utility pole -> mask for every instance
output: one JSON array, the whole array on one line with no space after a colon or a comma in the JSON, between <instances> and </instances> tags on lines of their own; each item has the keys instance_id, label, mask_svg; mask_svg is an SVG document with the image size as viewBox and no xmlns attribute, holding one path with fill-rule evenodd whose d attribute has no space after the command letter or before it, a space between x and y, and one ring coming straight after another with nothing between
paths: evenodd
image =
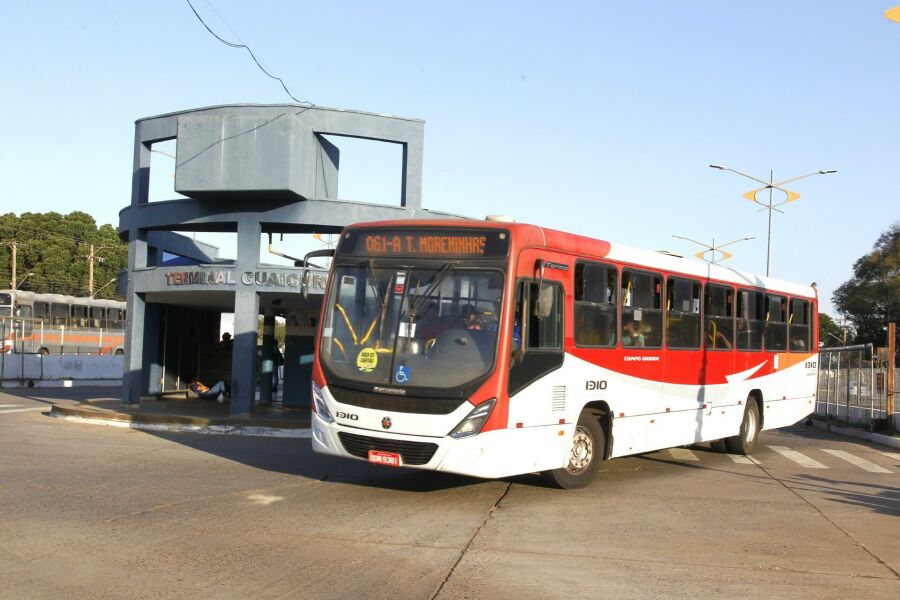
<instances>
[{"instance_id":1,"label":"utility pole","mask_svg":"<svg viewBox=\"0 0 900 600\"><path fill-rule=\"evenodd\" d=\"M896 363L896 323L892 322L888 324L888 344L887 361L886 384L886 416L888 423L892 422L894 412L895 386L896 384L894 375Z\"/></svg>"},{"instance_id":2,"label":"utility pole","mask_svg":"<svg viewBox=\"0 0 900 600\"><path fill-rule=\"evenodd\" d=\"M17 261L17 240L10 241L11 249L11 289L15 290L17 287L17 273L16 269Z\"/></svg>"},{"instance_id":3,"label":"utility pole","mask_svg":"<svg viewBox=\"0 0 900 600\"><path fill-rule=\"evenodd\" d=\"M92 299L94 296L94 262L96 261L101 263L106 260L102 257L96 256L96 252L109 247L105 245L101 245L95 248L95 244L91 243L89 249L89 253L86 257L88 260L88 294Z\"/></svg>"}]
</instances>

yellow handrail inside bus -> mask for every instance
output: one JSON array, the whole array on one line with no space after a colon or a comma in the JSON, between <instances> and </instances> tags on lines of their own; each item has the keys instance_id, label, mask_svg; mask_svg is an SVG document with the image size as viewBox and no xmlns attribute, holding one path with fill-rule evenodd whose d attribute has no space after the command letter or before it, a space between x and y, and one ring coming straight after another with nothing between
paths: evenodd
<instances>
[{"instance_id":1,"label":"yellow handrail inside bus","mask_svg":"<svg viewBox=\"0 0 900 600\"><path fill-rule=\"evenodd\" d=\"M345 359L349 360L349 357L346 352L343 345L339 339L337 338L332 338L333 342L337 345L343 355L344 355Z\"/></svg>"},{"instance_id":2,"label":"yellow handrail inside bus","mask_svg":"<svg viewBox=\"0 0 900 600\"><path fill-rule=\"evenodd\" d=\"M375 326L379 319L382 313L378 313L375 317L369 327L363 339L359 343L360 346L366 343L370 337L373 331Z\"/></svg>"},{"instance_id":3,"label":"yellow handrail inside bus","mask_svg":"<svg viewBox=\"0 0 900 600\"><path fill-rule=\"evenodd\" d=\"M710 336L710 340L712 344L712 348L715 349L716 347L716 343L717 337L716 339L717 325L714 320L710 320L709 322Z\"/></svg>"},{"instance_id":4,"label":"yellow handrail inside bus","mask_svg":"<svg viewBox=\"0 0 900 600\"><path fill-rule=\"evenodd\" d=\"M344 308L338 303L336 303L335 306L340 312L351 334L354 344L355 345L359 345L358 338L346 312Z\"/></svg>"}]
</instances>

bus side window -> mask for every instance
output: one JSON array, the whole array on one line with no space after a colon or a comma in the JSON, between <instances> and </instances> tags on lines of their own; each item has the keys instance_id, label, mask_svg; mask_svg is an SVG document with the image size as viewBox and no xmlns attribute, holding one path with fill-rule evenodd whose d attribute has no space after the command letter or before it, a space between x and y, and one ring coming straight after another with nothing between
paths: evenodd
<instances>
[{"instance_id":1,"label":"bus side window","mask_svg":"<svg viewBox=\"0 0 900 600\"><path fill-rule=\"evenodd\" d=\"M618 287L616 267L611 265L578 262L575 267L574 314L574 337L576 345L592 347L615 347L617 340L616 290Z\"/></svg>"},{"instance_id":2,"label":"bus side window","mask_svg":"<svg viewBox=\"0 0 900 600\"><path fill-rule=\"evenodd\" d=\"M54 327L65 327L68 323L68 314L69 308L67 304L53 303L51 306L51 325Z\"/></svg>"},{"instance_id":3,"label":"bus side window","mask_svg":"<svg viewBox=\"0 0 900 600\"><path fill-rule=\"evenodd\" d=\"M782 296L768 295L766 299L766 312L765 345L767 350L782 351L787 350L787 300Z\"/></svg>"},{"instance_id":4,"label":"bus side window","mask_svg":"<svg viewBox=\"0 0 900 600\"><path fill-rule=\"evenodd\" d=\"M734 324L733 319L734 291L729 287L713 284L707 284L705 291L706 348L714 350L730 350L733 344Z\"/></svg>"},{"instance_id":5,"label":"bus side window","mask_svg":"<svg viewBox=\"0 0 900 600\"><path fill-rule=\"evenodd\" d=\"M791 352L806 352L811 347L810 338L810 319L809 302L804 300L792 299L790 303L789 329L790 349Z\"/></svg>"},{"instance_id":6,"label":"bus side window","mask_svg":"<svg viewBox=\"0 0 900 600\"><path fill-rule=\"evenodd\" d=\"M70 327L74 329L79 328L87 328L87 307L82 305L72 305L71 310Z\"/></svg>"},{"instance_id":7,"label":"bus side window","mask_svg":"<svg viewBox=\"0 0 900 600\"><path fill-rule=\"evenodd\" d=\"M33 316L32 307L28 305L19 305L16 310L15 316L20 318L22 336L30 336L33 332Z\"/></svg>"},{"instance_id":8,"label":"bus side window","mask_svg":"<svg viewBox=\"0 0 900 600\"><path fill-rule=\"evenodd\" d=\"M104 308L100 307L90 307L90 314L89 327L97 329L105 326L104 312L105 312Z\"/></svg>"},{"instance_id":9,"label":"bus side window","mask_svg":"<svg viewBox=\"0 0 900 600\"><path fill-rule=\"evenodd\" d=\"M700 347L700 285L699 281L672 277L667 280L667 306L666 345L670 348L696 349Z\"/></svg>"},{"instance_id":10,"label":"bus side window","mask_svg":"<svg viewBox=\"0 0 900 600\"><path fill-rule=\"evenodd\" d=\"M741 290L738 297L737 346L739 350L746 350L757 351L762 350L763 332L765 322L764 295L760 292Z\"/></svg>"},{"instance_id":11,"label":"bus side window","mask_svg":"<svg viewBox=\"0 0 900 600\"><path fill-rule=\"evenodd\" d=\"M661 274L625 270L622 274L621 296L622 300L622 346L641 346L658 349L662 344L662 278Z\"/></svg>"},{"instance_id":12,"label":"bus side window","mask_svg":"<svg viewBox=\"0 0 900 600\"><path fill-rule=\"evenodd\" d=\"M50 315L50 307L49 303L45 302L34 302L33 307L33 312L35 321L39 321L45 323L49 323Z\"/></svg>"}]
</instances>

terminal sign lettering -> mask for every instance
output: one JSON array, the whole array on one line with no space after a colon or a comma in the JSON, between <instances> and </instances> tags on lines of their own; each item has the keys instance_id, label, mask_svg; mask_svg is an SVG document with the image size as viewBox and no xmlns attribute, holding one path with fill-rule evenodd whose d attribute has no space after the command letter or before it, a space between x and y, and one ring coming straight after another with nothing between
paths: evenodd
<instances>
[{"instance_id":1,"label":"terminal sign lettering","mask_svg":"<svg viewBox=\"0 0 900 600\"><path fill-rule=\"evenodd\" d=\"M387 257L393 256L447 258L455 257L464 258L485 258L506 256L508 248L508 233L501 231L470 231L370 230L349 232L342 242L339 252L345 254Z\"/></svg>"}]
</instances>

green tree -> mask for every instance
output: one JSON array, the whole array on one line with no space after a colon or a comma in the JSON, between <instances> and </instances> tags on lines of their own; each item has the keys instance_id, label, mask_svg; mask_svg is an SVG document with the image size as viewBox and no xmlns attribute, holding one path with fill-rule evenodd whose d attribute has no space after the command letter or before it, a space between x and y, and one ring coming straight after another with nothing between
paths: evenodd
<instances>
[{"instance_id":1,"label":"green tree","mask_svg":"<svg viewBox=\"0 0 900 600\"><path fill-rule=\"evenodd\" d=\"M88 295L89 281L89 262L90 246L94 243L94 289L98 298L116 298L116 285L112 284L100 289L127 266L127 245L120 240L115 229L109 225L98 227L93 217L87 213L76 211L64 216L56 212L40 213L24 213L18 216L12 213L0 215L0 288L10 287L12 266L11 247L15 241L17 250L16 268L18 289L83 296Z\"/></svg>"},{"instance_id":2,"label":"green tree","mask_svg":"<svg viewBox=\"0 0 900 600\"><path fill-rule=\"evenodd\" d=\"M834 294L833 301L839 312L848 318L856 332L855 341L859 343L873 342L876 346L886 346L886 324L900 319L900 220L880 235L871 251L856 261L854 265L854 276L838 288Z\"/></svg>"},{"instance_id":3,"label":"green tree","mask_svg":"<svg viewBox=\"0 0 900 600\"><path fill-rule=\"evenodd\" d=\"M843 335L842 328L828 315L824 313L819 313L819 342L826 347L836 347L842 345Z\"/></svg>"}]
</instances>

